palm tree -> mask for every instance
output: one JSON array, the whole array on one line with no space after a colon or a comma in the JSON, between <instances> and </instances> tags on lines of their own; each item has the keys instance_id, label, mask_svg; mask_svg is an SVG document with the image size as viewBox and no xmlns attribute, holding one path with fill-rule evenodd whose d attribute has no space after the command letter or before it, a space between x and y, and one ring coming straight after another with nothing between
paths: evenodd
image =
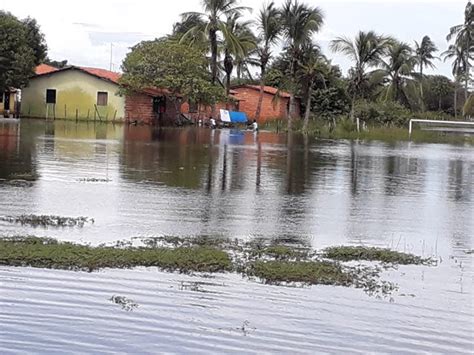
<instances>
[{"instance_id":1,"label":"palm tree","mask_svg":"<svg viewBox=\"0 0 474 355\"><path fill-rule=\"evenodd\" d=\"M314 84L316 79L320 78L324 86L326 86L325 75L330 68L325 57L321 53L320 48L310 43L304 50L303 59L298 63L299 65L298 73L300 78L305 84L305 89L306 105L304 117L303 132L307 132L309 122L309 118L311 110L311 104Z\"/></svg>"},{"instance_id":2,"label":"palm tree","mask_svg":"<svg viewBox=\"0 0 474 355\"><path fill-rule=\"evenodd\" d=\"M380 70L388 84L385 88L385 100L391 99L405 105L409 105L410 102L407 90L413 83L412 77L414 76L414 68L417 62L417 58L413 56L413 49L406 43L396 41L389 46L386 60L381 60L380 65L381 69Z\"/></svg>"},{"instance_id":3,"label":"palm tree","mask_svg":"<svg viewBox=\"0 0 474 355\"><path fill-rule=\"evenodd\" d=\"M353 40L343 36L337 38L330 42L330 47L333 52L339 52L345 55L355 63L352 69L352 98L351 119L354 120L354 105L357 98L362 96L363 87L368 81L368 76L367 69L379 66L383 58L388 52L390 46L393 42L393 38L382 35L378 35L373 31L366 32L360 31Z\"/></svg>"},{"instance_id":4,"label":"palm tree","mask_svg":"<svg viewBox=\"0 0 474 355\"><path fill-rule=\"evenodd\" d=\"M211 79L213 84L216 83L218 75L218 32L221 32L225 34L225 22L222 18L230 18L235 14L240 14L249 9L248 7L239 6L239 0L202 0L202 4L204 13L194 12L183 13L182 16L191 16L200 17L205 24L204 29L201 24L198 24L199 27L192 27L184 37L185 39L192 33L199 31L204 31L208 39L210 45L211 59Z\"/></svg>"},{"instance_id":5,"label":"palm tree","mask_svg":"<svg viewBox=\"0 0 474 355\"><path fill-rule=\"evenodd\" d=\"M415 41L416 62L419 67L420 93L420 99L422 111L424 111L424 105L423 82L423 69L428 67L435 68L435 65L433 64L433 60L438 58L433 55L433 54L438 51L437 47L432 41L429 36L424 36L421 42L419 43Z\"/></svg>"},{"instance_id":6,"label":"palm tree","mask_svg":"<svg viewBox=\"0 0 474 355\"><path fill-rule=\"evenodd\" d=\"M468 94L470 75L470 67L471 69L470 59L472 59L473 46L474 42L474 11L472 3L469 1L466 6L465 11L465 16L464 23L451 27L447 39L448 42L454 38L456 46L462 50L466 66L464 74L465 86L465 98L467 102Z\"/></svg>"},{"instance_id":7,"label":"palm tree","mask_svg":"<svg viewBox=\"0 0 474 355\"><path fill-rule=\"evenodd\" d=\"M290 57L290 65L289 74L291 83L290 98L290 110L288 120L288 130L292 129L292 121L296 113L296 103L295 96L297 89L297 68L298 60L301 54L303 46L312 41L312 35L320 30L324 22L324 16L322 10L317 7L311 7L305 4L301 4L298 0L286 0L283 6L280 10L282 25L282 34L287 43L287 46Z\"/></svg>"},{"instance_id":8,"label":"palm tree","mask_svg":"<svg viewBox=\"0 0 474 355\"><path fill-rule=\"evenodd\" d=\"M466 61L467 58L465 57L463 47L459 46L453 44L449 46L448 50L442 53L442 57L443 55L445 61L453 59L452 68L452 73L455 81L454 96L454 109L456 119L457 117L457 93L460 79L467 70L468 65Z\"/></svg>"},{"instance_id":9,"label":"palm tree","mask_svg":"<svg viewBox=\"0 0 474 355\"><path fill-rule=\"evenodd\" d=\"M257 22L259 33L259 45L257 48L257 53L259 58L260 74L260 90L259 99L255 115L255 119L258 121L260 117L262 104L263 104L266 69L272 55L271 48L277 41L281 32L281 28L280 13L272 1L269 4L263 7L260 11Z\"/></svg>"},{"instance_id":10,"label":"palm tree","mask_svg":"<svg viewBox=\"0 0 474 355\"><path fill-rule=\"evenodd\" d=\"M248 53L256 47L256 40L250 28L250 22L238 22L241 16L239 13L235 13L228 18L222 30L224 35L223 49L224 55L223 65L226 76L226 94L229 95L230 89L231 74L234 68L234 60L238 58L240 61L247 57Z\"/></svg>"}]
</instances>

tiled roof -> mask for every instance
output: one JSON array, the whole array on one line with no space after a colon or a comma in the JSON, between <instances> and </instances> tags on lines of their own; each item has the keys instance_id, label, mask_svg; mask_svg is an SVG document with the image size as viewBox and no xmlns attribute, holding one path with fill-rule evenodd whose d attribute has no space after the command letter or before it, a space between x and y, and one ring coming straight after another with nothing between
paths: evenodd
<instances>
[{"instance_id":1,"label":"tiled roof","mask_svg":"<svg viewBox=\"0 0 474 355\"><path fill-rule=\"evenodd\" d=\"M279 91L279 89L269 86L264 86L264 92L272 95L276 95L278 93L280 97L287 98L291 97L290 96L290 94L284 91ZM241 85L243 86L238 86L234 88L234 90L240 88L248 88L260 91L260 86L258 85Z\"/></svg>"},{"instance_id":2,"label":"tiled roof","mask_svg":"<svg viewBox=\"0 0 474 355\"><path fill-rule=\"evenodd\" d=\"M58 69L54 67L47 64L39 64L35 69L35 74L37 75L46 74L52 72L59 70Z\"/></svg>"},{"instance_id":3,"label":"tiled roof","mask_svg":"<svg viewBox=\"0 0 474 355\"><path fill-rule=\"evenodd\" d=\"M118 84L119 78L120 80L121 75L120 73L114 72L104 69L97 68L83 67L79 67L79 69L97 77L108 80Z\"/></svg>"}]
</instances>

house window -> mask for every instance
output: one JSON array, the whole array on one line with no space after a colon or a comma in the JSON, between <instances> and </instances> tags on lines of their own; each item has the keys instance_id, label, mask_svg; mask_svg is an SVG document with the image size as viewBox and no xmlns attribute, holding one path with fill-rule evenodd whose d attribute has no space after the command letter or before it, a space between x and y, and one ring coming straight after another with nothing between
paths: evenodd
<instances>
[{"instance_id":1,"label":"house window","mask_svg":"<svg viewBox=\"0 0 474 355\"><path fill-rule=\"evenodd\" d=\"M47 89L46 92L46 103L49 104L56 104L56 90L54 89Z\"/></svg>"},{"instance_id":2,"label":"house window","mask_svg":"<svg viewBox=\"0 0 474 355\"><path fill-rule=\"evenodd\" d=\"M97 95L97 105L100 106L107 106L108 104L108 93L106 92L98 92Z\"/></svg>"},{"instance_id":3,"label":"house window","mask_svg":"<svg viewBox=\"0 0 474 355\"><path fill-rule=\"evenodd\" d=\"M198 111L198 106L196 102L192 100L189 100L189 113L197 113Z\"/></svg>"}]
</instances>

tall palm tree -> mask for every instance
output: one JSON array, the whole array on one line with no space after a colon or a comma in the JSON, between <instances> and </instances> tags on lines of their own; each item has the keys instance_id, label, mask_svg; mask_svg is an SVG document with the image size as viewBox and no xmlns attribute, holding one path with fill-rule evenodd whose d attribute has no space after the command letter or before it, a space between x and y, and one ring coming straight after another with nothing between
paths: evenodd
<instances>
[{"instance_id":1,"label":"tall palm tree","mask_svg":"<svg viewBox=\"0 0 474 355\"><path fill-rule=\"evenodd\" d=\"M184 36L186 39L192 32L203 30L207 36L210 45L211 59L211 75L212 83L215 84L218 76L218 33L221 32L225 35L225 23L224 18L229 18L236 14L240 14L249 9L248 7L239 6L239 0L202 0L203 13L195 12L190 12L182 14L182 16L195 16L200 17L205 24L204 28L199 24L195 27L191 28Z\"/></svg>"},{"instance_id":2,"label":"tall palm tree","mask_svg":"<svg viewBox=\"0 0 474 355\"><path fill-rule=\"evenodd\" d=\"M452 67L452 73L455 81L454 96L454 108L455 116L457 119L457 93L460 79L464 74L467 70L468 65L466 61L467 58L465 57L463 47L453 44L448 47L448 50L442 53L443 58L444 56L444 61L453 60Z\"/></svg>"},{"instance_id":3,"label":"tall palm tree","mask_svg":"<svg viewBox=\"0 0 474 355\"><path fill-rule=\"evenodd\" d=\"M282 34L287 43L287 46L290 57L290 65L289 74L291 83L290 96L290 110L288 120L288 130L292 130L292 121L296 114L296 102L295 97L298 85L297 80L297 68L298 60L301 55L302 49L305 44L311 42L313 34L320 30L324 22L324 16L322 10L317 7L311 7L305 4L301 4L298 0L287 0L280 9L282 25Z\"/></svg>"},{"instance_id":4,"label":"tall palm tree","mask_svg":"<svg viewBox=\"0 0 474 355\"><path fill-rule=\"evenodd\" d=\"M464 73L465 89L465 98L467 102L468 94L470 75L470 70L471 66L470 59L472 59L472 54L474 50L474 9L472 3L469 1L466 6L465 11L465 16L464 23L451 27L448 35L447 36L447 41L455 40L455 45L461 49L462 49L463 55L465 59L466 69Z\"/></svg>"},{"instance_id":5,"label":"tall palm tree","mask_svg":"<svg viewBox=\"0 0 474 355\"><path fill-rule=\"evenodd\" d=\"M326 85L325 78L325 74L329 74L327 71L331 69L327 62L326 58L322 55L319 47L312 44L309 44L304 50L303 58L299 63L298 73L300 78L304 83L305 89L306 104L304 117L303 132L307 132L310 117L313 88L315 81L320 78L324 86Z\"/></svg>"},{"instance_id":6,"label":"tall palm tree","mask_svg":"<svg viewBox=\"0 0 474 355\"><path fill-rule=\"evenodd\" d=\"M420 99L422 111L424 111L424 105L423 82L423 69L428 67L435 68L433 60L438 59L433 54L439 50L429 36L424 36L421 42L419 43L415 41L416 62L419 68L420 94Z\"/></svg>"},{"instance_id":7,"label":"tall palm tree","mask_svg":"<svg viewBox=\"0 0 474 355\"><path fill-rule=\"evenodd\" d=\"M417 58L413 56L413 49L406 43L396 41L389 46L386 60L382 60L380 64L380 72L383 74L388 85L384 88L385 94L385 100L390 99L405 105L410 104L409 94L408 94L407 89L414 84L412 78L414 75L414 69L417 62Z\"/></svg>"},{"instance_id":8,"label":"tall palm tree","mask_svg":"<svg viewBox=\"0 0 474 355\"><path fill-rule=\"evenodd\" d=\"M360 31L353 40L343 36L337 38L330 42L330 47L333 52L338 52L345 55L355 63L352 69L352 98L351 119L354 120L354 104L357 98L362 96L363 87L368 82L368 69L379 66L383 58L388 52L390 46L393 42L393 38L378 34L373 31L366 32Z\"/></svg>"},{"instance_id":9,"label":"tall palm tree","mask_svg":"<svg viewBox=\"0 0 474 355\"><path fill-rule=\"evenodd\" d=\"M251 23L250 21L242 22L239 21L241 14L235 13L228 18L222 30L224 35L223 50L224 54L223 65L226 78L225 84L226 88L226 94L229 96L231 76L235 65L235 59L242 59L246 57L251 50L255 48L256 44L256 39L250 28Z\"/></svg>"},{"instance_id":10,"label":"tall palm tree","mask_svg":"<svg viewBox=\"0 0 474 355\"><path fill-rule=\"evenodd\" d=\"M255 115L255 119L258 121L260 119L261 109L263 103L264 93L264 86L267 66L271 58L272 54L271 49L274 44L278 41L281 29L280 13L272 1L261 9L257 20L257 24L259 32L258 36L259 42L257 49L257 54L259 59L260 73L260 90L259 99Z\"/></svg>"}]
</instances>

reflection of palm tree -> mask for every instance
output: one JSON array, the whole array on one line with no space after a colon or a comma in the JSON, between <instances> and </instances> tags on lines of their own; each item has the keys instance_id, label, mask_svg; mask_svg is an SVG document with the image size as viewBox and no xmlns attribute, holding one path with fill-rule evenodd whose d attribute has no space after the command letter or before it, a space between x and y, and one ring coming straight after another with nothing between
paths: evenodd
<instances>
[{"instance_id":1,"label":"reflection of palm tree","mask_svg":"<svg viewBox=\"0 0 474 355\"><path fill-rule=\"evenodd\" d=\"M312 41L312 35L320 30L323 24L323 11L317 7L310 7L304 4L299 3L298 0L286 0L281 10L282 30L283 36L287 42L288 52L290 56L290 82L290 105L288 121L288 130L290 131L292 127L292 121L296 114L296 102L295 97L297 89L297 65L303 46Z\"/></svg>"}]
</instances>

